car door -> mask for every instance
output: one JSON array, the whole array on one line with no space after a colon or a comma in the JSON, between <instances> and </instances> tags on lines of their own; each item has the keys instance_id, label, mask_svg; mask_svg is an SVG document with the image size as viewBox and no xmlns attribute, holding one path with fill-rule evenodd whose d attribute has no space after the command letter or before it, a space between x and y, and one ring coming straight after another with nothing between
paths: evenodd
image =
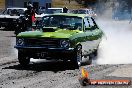
<instances>
[{"instance_id":1,"label":"car door","mask_svg":"<svg viewBox=\"0 0 132 88\"><path fill-rule=\"evenodd\" d=\"M96 49L97 49L99 44L100 40L102 34L100 33L102 33L100 29L98 27L96 23L93 18L89 17L85 17L87 18L84 18L84 27L85 37L85 41L83 45L84 45L83 48L83 54L86 55L90 54L91 53Z\"/></svg>"},{"instance_id":2,"label":"car door","mask_svg":"<svg viewBox=\"0 0 132 88\"><path fill-rule=\"evenodd\" d=\"M91 53L91 48L92 50L91 43L92 43L90 39L90 38L92 35L92 31L90 29L90 23L88 21L88 17L85 17L84 20L84 34L85 38L84 36L85 41L81 43L82 45L82 55L85 56L86 56Z\"/></svg>"}]
</instances>

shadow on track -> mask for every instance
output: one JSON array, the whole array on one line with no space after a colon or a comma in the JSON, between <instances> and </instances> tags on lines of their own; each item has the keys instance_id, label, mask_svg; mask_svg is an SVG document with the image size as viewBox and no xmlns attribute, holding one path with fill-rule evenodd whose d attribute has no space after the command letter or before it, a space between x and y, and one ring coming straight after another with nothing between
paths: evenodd
<instances>
[{"instance_id":1,"label":"shadow on track","mask_svg":"<svg viewBox=\"0 0 132 88\"><path fill-rule=\"evenodd\" d=\"M8 28L0 27L0 30L3 31L14 31L14 29L12 28Z\"/></svg>"},{"instance_id":2,"label":"shadow on track","mask_svg":"<svg viewBox=\"0 0 132 88\"><path fill-rule=\"evenodd\" d=\"M16 35L12 35L10 36L4 36L7 37L16 37Z\"/></svg>"},{"instance_id":3,"label":"shadow on track","mask_svg":"<svg viewBox=\"0 0 132 88\"><path fill-rule=\"evenodd\" d=\"M28 66L24 67L22 67L17 61L17 64L15 65L10 65L2 69L9 69L22 70L37 71L37 72L46 71L54 71L52 72L57 73L58 71L73 70L81 68L79 67L80 68L75 67L73 63L69 61L66 62L62 61L46 61L42 62L36 62L38 63L31 62ZM93 65L94 64L95 66L97 58L98 57L94 57L91 65ZM81 66L87 66L85 65L87 64L83 65Z\"/></svg>"},{"instance_id":4,"label":"shadow on track","mask_svg":"<svg viewBox=\"0 0 132 88\"><path fill-rule=\"evenodd\" d=\"M40 63L30 64L26 67L23 67L19 64L11 66L9 66L2 69L8 69L23 70L27 70L40 72L41 71L52 71L56 73L56 72L60 71L71 70L75 70L76 69L72 63L71 62L67 62L60 61L56 62L46 62Z\"/></svg>"}]
</instances>

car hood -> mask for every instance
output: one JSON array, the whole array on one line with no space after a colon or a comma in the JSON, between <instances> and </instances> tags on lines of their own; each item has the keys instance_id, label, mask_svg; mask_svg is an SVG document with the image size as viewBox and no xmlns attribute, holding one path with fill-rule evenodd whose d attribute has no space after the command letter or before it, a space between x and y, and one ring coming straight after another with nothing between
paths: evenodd
<instances>
[{"instance_id":1,"label":"car hood","mask_svg":"<svg viewBox=\"0 0 132 88\"><path fill-rule=\"evenodd\" d=\"M60 30L57 30L53 32L48 32L34 31L22 32L16 37L30 37L37 38L35 37L40 38L69 38L73 35L78 33L82 31L76 30L64 30L58 29Z\"/></svg>"}]
</instances>

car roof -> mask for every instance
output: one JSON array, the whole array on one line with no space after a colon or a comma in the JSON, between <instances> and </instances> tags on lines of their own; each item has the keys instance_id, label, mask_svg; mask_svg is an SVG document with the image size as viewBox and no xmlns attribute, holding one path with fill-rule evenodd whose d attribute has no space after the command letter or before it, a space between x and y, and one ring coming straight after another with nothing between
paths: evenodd
<instances>
[{"instance_id":1,"label":"car roof","mask_svg":"<svg viewBox=\"0 0 132 88\"><path fill-rule=\"evenodd\" d=\"M54 14L50 14L48 15L53 15L51 16L56 15L69 16L74 16L83 18L86 17L91 17L89 15L83 14L79 14L67 13L58 13Z\"/></svg>"}]
</instances>

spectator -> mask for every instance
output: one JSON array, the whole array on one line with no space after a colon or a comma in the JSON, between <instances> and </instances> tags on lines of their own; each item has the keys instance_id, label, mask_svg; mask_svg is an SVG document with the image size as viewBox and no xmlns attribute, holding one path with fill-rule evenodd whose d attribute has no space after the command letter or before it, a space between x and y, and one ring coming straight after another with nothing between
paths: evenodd
<instances>
[{"instance_id":1,"label":"spectator","mask_svg":"<svg viewBox=\"0 0 132 88\"><path fill-rule=\"evenodd\" d=\"M63 13L67 13L68 12L68 8L66 7L63 8Z\"/></svg>"},{"instance_id":2,"label":"spectator","mask_svg":"<svg viewBox=\"0 0 132 88\"><path fill-rule=\"evenodd\" d=\"M28 25L26 26L31 27L32 27L32 22L34 22L35 12L33 8L33 6L30 1L27 6L27 10L25 12L25 17L26 17L28 21L27 23Z\"/></svg>"}]
</instances>

